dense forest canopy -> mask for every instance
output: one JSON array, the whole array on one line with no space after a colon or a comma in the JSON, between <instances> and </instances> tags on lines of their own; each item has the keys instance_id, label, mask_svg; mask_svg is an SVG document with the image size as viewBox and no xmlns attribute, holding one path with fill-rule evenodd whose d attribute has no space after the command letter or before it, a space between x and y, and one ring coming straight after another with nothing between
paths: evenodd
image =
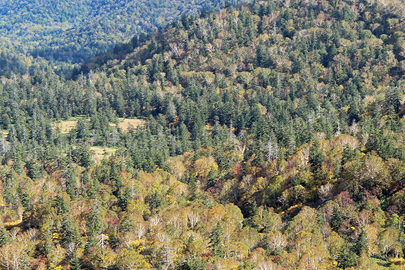
<instances>
[{"instance_id":1,"label":"dense forest canopy","mask_svg":"<svg viewBox=\"0 0 405 270\"><path fill-rule=\"evenodd\" d=\"M184 14L197 14L203 9L218 9L225 6L226 0L196 0L192 1L176 0L169 1L155 0L138 0L134 1L122 0L111 1L99 0L71 0L67 1L57 0L19 0L17 1L0 1L0 63L0 75L11 71L24 73L29 72L29 68L33 69L50 64L54 66L63 73L69 71L70 65L79 63L90 58L96 54L110 48L115 44L127 41L135 35L141 33L148 33L163 26ZM233 0L228 3L236 4L241 1Z\"/></svg>"},{"instance_id":2,"label":"dense forest canopy","mask_svg":"<svg viewBox=\"0 0 405 270\"><path fill-rule=\"evenodd\" d=\"M87 61L74 71L74 80L57 75L52 67L36 68L28 73L3 76L0 82L0 156L0 207L0 268L10 269L154 269L403 269L405 245L405 146L404 142L405 40L404 5L398 1L283 1L269 0L228 7L217 12L205 10L198 14L183 17L149 35L139 35Z\"/></svg>"}]
</instances>

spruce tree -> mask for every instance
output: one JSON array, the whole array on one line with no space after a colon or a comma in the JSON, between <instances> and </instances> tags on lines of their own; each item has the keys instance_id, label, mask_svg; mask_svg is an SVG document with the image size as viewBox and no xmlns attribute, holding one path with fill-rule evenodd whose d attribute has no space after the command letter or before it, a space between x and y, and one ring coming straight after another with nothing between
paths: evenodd
<instances>
[{"instance_id":1,"label":"spruce tree","mask_svg":"<svg viewBox=\"0 0 405 270\"><path fill-rule=\"evenodd\" d=\"M70 212L70 202L62 195L58 195L56 201L57 211L58 215L62 215Z\"/></svg>"},{"instance_id":2,"label":"spruce tree","mask_svg":"<svg viewBox=\"0 0 405 270\"><path fill-rule=\"evenodd\" d=\"M119 231L120 230L122 232L129 232L134 231L135 226L135 222L134 220L129 213L126 213L120 225Z\"/></svg>"},{"instance_id":3,"label":"spruce tree","mask_svg":"<svg viewBox=\"0 0 405 270\"><path fill-rule=\"evenodd\" d=\"M81 270L82 268L82 266L80 260L77 256L75 256L72 261L71 266L71 268L69 269L74 270Z\"/></svg>"},{"instance_id":4,"label":"spruce tree","mask_svg":"<svg viewBox=\"0 0 405 270\"><path fill-rule=\"evenodd\" d=\"M63 218L62 225L62 229L61 233L62 237L62 242L65 247L69 245L71 243L79 243L80 239L80 235L79 230L77 226L69 215L68 215Z\"/></svg>"},{"instance_id":5,"label":"spruce tree","mask_svg":"<svg viewBox=\"0 0 405 270\"><path fill-rule=\"evenodd\" d=\"M0 247L6 244L9 240L9 234L3 225L2 227L1 225L0 232Z\"/></svg>"},{"instance_id":6,"label":"spruce tree","mask_svg":"<svg viewBox=\"0 0 405 270\"><path fill-rule=\"evenodd\" d=\"M344 269L355 266L356 264L356 254L350 250L348 246L345 243L340 250L337 260L339 268Z\"/></svg>"},{"instance_id":7,"label":"spruce tree","mask_svg":"<svg viewBox=\"0 0 405 270\"><path fill-rule=\"evenodd\" d=\"M314 167L315 169L319 169L322 165L322 163L326 160L325 156L321 150L319 140L315 140L314 144L313 145L310 150L309 160Z\"/></svg>"},{"instance_id":8,"label":"spruce tree","mask_svg":"<svg viewBox=\"0 0 405 270\"><path fill-rule=\"evenodd\" d=\"M331 226L334 231L338 231L338 230L342 224L344 220L341 213L338 208L335 208L333 213L332 216L330 223Z\"/></svg>"},{"instance_id":9,"label":"spruce tree","mask_svg":"<svg viewBox=\"0 0 405 270\"><path fill-rule=\"evenodd\" d=\"M356 101L354 100L353 100L350 105L348 112L349 122L350 125L353 121L358 122L360 118L359 115L360 114L359 107Z\"/></svg>"},{"instance_id":10,"label":"spruce tree","mask_svg":"<svg viewBox=\"0 0 405 270\"><path fill-rule=\"evenodd\" d=\"M26 192L24 192L22 196L22 202L25 209L25 211L29 211L33 210L34 205L32 200L28 193Z\"/></svg>"},{"instance_id":11,"label":"spruce tree","mask_svg":"<svg viewBox=\"0 0 405 270\"><path fill-rule=\"evenodd\" d=\"M210 238L209 247L210 247L212 251L212 255L216 257L224 257L225 251L223 244L223 236L222 227L220 223L218 222L216 226L214 228L210 236Z\"/></svg>"},{"instance_id":12,"label":"spruce tree","mask_svg":"<svg viewBox=\"0 0 405 270\"><path fill-rule=\"evenodd\" d=\"M363 251L364 252L368 253L368 249L367 236L366 231L365 233L364 228L362 228L361 232L357 240L357 241L354 246L354 250L359 257Z\"/></svg>"},{"instance_id":13,"label":"spruce tree","mask_svg":"<svg viewBox=\"0 0 405 270\"><path fill-rule=\"evenodd\" d=\"M65 176L66 180L66 191L69 195L73 201L74 200L75 200L76 195L77 185L76 175L71 167L67 171Z\"/></svg>"},{"instance_id":14,"label":"spruce tree","mask_svg":"<svg viewBox=\"0 0 405 270\"><path fill-rule=\"evenodd\" d=\"M43 254L47 254L52 250L53 246L51 231L47 228L44 233L45 242L44 243L42 247L42 252Z\"/></svg>"},{"instance_id":15,"label":"spruce tree","mask_svg":"<svg viewBox=\"0 0 405 270\"><path fill-rule=\"evenodd\" d=\"M166 202L162 194L156 191L157 192L148 195L145 199L145 204L146 202L149 206L151 211L162 206L166 206Z\"/></svg>"},{"instance_id":16,"label":"spruce tree","mask_svg":"<svg viewBox=\"0 0 405 270\"><path fill-rule=\"evenodd\" d=\"M353 159L355 156L355 152L349 144L347 144L343 151L343 160L342 158L343 164L349 161L353 160Z\"/></svg>"},{"instance_id":17,"label":"spruce tree","mask_svg":"<svg viewBox=\"0 0 405 270\"><path fill-rule=\"evenodd\" d=\"M97 236L102 232L104 225L104 221L101 214L98 204L97 199L96 199L91 208L91 210L88 220L89 233L92 237L96 237Z\"/></svg>"},{"instance_id":18,"label":"spruce tree","mask_svg":"<svg viewBox=\"0 0 405 270\"><path fill-rule=\"evenodd\" d=\"M268 67L270 63L270 59L268 54L267 49L263 41L264 40L262 40L257 48L256 59L256 65L260 67Z\"/></svg>"}]
</instances>

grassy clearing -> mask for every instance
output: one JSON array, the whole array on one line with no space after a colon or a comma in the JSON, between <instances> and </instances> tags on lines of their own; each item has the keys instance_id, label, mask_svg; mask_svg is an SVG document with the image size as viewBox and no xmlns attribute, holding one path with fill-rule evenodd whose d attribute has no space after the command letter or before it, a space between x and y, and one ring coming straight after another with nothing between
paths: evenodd
<instances>
[{"instance_id":1,"label":"grassy clearing","mask_svg":"<svg viewBox=\"0 0 405 270\"><path fill-rule=\"evenodd\" d=\"M146 121L139 119L118 118L119 120L118 126L122 131L123 132L127 132L130 126L132 126L132 128L135 128L140 125L144 125ZM59 129L62 134L68 134L72 129L76 127L77 121L78 118L71 118L70 120L64 121L59 122L54 124L54 128L55 130ZM116 124L112 123L109 124L112 126L116 126Z\"/></svg>"},{"instance_id":2,"label":"grassy clearing","mask_svg":"<svg viewBox=\"0 0 405 270\"><path fill-rule=\"evenodd\" d=\"M123 132L127 132L130 126L135 129L136 127L140 125L144 125L145 123L145 121L140 119L131 119L125 118L127 119L121 118L119 118L120 122L119 121L118 126L122 131ZM116 126L115 124L111 124L109 125Z\"/></svg>"},{"instance_id":3,"label":"grassy clearing","mask_svg":"<svg viewBox=\"0 0 405 270\"><path fill-rule=\"evenodd\" d=\"M69 133L72 129L76 127L77 121L78 120L68 120L66 121L62 121L54 124L54 128L55 130L59 129L61 133L65 134Z\"/></svg>"},{"instance_id":4,"label":"grassy clearing","mask_svg":"<svg viewBox=\"0 0 405 270\"><path fill-rule=\"evenodd\" d=\"M101 160L106 157L114 153L117 149L111 148L105 148L97 146L94 146L90 148L95 152L94 157L97 160Z\"/></svg>"}]
</instances>

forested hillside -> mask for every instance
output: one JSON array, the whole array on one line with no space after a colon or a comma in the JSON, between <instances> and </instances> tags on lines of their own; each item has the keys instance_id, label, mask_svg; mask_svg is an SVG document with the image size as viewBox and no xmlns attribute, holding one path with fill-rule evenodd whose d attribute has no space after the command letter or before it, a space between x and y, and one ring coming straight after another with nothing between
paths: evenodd
<instances>
[{"instance_id":1,"label":"forested hillside","mask_svg":"<svg viewBox=\"0 0 405 270\"><path fill-rule=\"evenodd\" d=\"M0 266L4 269L367 269L403 269L405 242L405 165L404 146L405 34L404 7L401 2L369 1L282 1L270 0L185 17L150 35L140 35L84 63L73 81L60 77L50 68L36 69L28 74L3 76L0 85L0 121L3 136L0 140L1 170Z\"/></svg>"},{"instance_id":2,"label":"forested hillside","mask_svg":"<svg viewBox=\"0 0 405 270\"><path fill-rule=\"evenodd\" d=\"M118 0L114 1L96 0L71 0L67 1L55 0L29 0L7 1L0 1L0 75L11 71L24 73L29 72L29 68L33 69L47 65L48 62L62 72L68 72L71 64L79 63L92 57L98 52L102 52L110 48L115 44L127 41L135 35L141 33L148 33L178 18L183 14L197 14L203 9L218 9L225 6L225 0L199 0L191 1L175 0L171 1L153 0ZM228 3L237 4L240 0L235 0Z\"/></svg>"}]
</instances>

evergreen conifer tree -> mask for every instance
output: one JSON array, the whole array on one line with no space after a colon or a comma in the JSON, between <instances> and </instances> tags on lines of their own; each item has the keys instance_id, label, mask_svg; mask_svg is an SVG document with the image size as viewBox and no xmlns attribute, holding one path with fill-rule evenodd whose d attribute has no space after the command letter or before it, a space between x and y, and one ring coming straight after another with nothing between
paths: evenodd
<instances>
[{"instance_id":1,"label":"evergreen conifer tree","mask_svg":"<svg viewBox=\"0 0 405 270\"><path fill-rule=\"evenodd\" d=\"M210 236L210 238L209 247L210 247L212 251L212 255L216 257L223 257L225 253L225 250L223 244L223 236L222 227L220 223L218 222L216 226L214 228Z\"/></svg>"},{"instance_id":2,"label":"evergreen conifer tree","mask_svg":"<svg viewBox=\"0 0 405 270\"><path fill-rule=\"evenodd\" d=\"M80 239L80 235L79 230L77 226L69 215L67 215L63 218L62 225L62 234L61 232L62 238L62 243L65 245L63 246L67 246L71 243L79 243Z\"/></svg>"},{"instance_id":3,"label":"evergreen conifer tree","mask_svg":"<svg viewBox=\"0 0 405 270\"><path fill-rule=\"evenodd\" d=\"M319 169L322 165L322 163L326 160L325 156L321 150L319 140L315 140L314 144L313 145L310 150L309 160L314 167L315 169Z\"/></svg>"},{"instance_id":4,"label":"evergreen conifer tree","mask_svg":"<svg viewBox=\"0 0 405 270\"><path fill-rule=\"evenodd\" d=\"M58 195L57 198L56 203L58 215L62 215L70 212L70 202L62 195Z\"/></svg>"},{"instance_id":5,"label":"evergreen conifer tree","mask_svg":"<svg viewBox=\"0 0 405 270\"><path fill-rule=\"evenodd\" d=\"M342 224L344 220L340 211L338 208L335 208L331 219L330 224L333 230L338 231L338 230Z\"/></svg>"},{"instance_id":6,"label":"evergreen conifer tree","mask_svg":"<svg viewBox=\"0 0 405 270\"><path fill-rule=\"evenodd\" d=\"M82 268L82 266L80 260L77 256L75 256L72 261L71 264L71 268L69 269L74 270L81 270Z\"/></svg>"},{"instance_id":7,"label":"evergreen conifer tree","mask_svg":"<svg viewBox=\"0 0 405 270\"><path fill-rule=\"evenodd\" d=\"M344 269L355 266L356 264L356 254L350 250L350 248L345 244L342 246L337 259L338 265L339 268Z\"/></svg>"},{"instance_id":8,"label":"evergreen conifer tree","mask_svg":"<svg viewBox=\"0 0 405 270\"><path fill-rule=\"evenodd\" d=\"M0 247L6 244L9 240L9 234L3 225L2 227L1 225L0 230Z\"/></svg>"},{"instance_id":9,"label":"evergreen conifer tree","mask_svg":"<svg viewBox=\"0 0 405 270\"><path fill-rule=\"evenodd\" d=\"M93 237L95 237L99 235L102 231L104 227L104 222L98 205L97 198L92 205L90 214L88 218L88 220L89 234Z\"/></svg>"},{"instance_id":10,"label":"evergreen conifer tree","mask_svg":"<svg viewBox=\"0 0 405 270\"><path fill-rule=\"evenodd\" d=\"M51 233L49 229L50 228L47 228L44 233L45 242L44 243L42 247L42 253L45 254L50 254L48 253L52 250L53 246L52 238Z\"/></svg>"},{"instance_id":11,"label":"evergreen conifer tree","mask_svg":"<svg viewBox=\"0 0 405 270\"><path fill-rule=\"evenodd\" d=\"M362 227L361 232L357 240L357 241L354 246L354 250L358 256L360 256L362 252L368 252L367 235L363 228Z\"/></svg>"},{"instance_id":12,"label":"evergreen conifer tree","mask_svg":"<svg viewBox=\"0 0 405 270\"><path fill-rule=\"evenodd\" d=\"M72 168L69 168L66 173L66 191L69 195L72 200L75 200L77 187L77 183L76 176Z\"/></svg>"}]
</instances>

